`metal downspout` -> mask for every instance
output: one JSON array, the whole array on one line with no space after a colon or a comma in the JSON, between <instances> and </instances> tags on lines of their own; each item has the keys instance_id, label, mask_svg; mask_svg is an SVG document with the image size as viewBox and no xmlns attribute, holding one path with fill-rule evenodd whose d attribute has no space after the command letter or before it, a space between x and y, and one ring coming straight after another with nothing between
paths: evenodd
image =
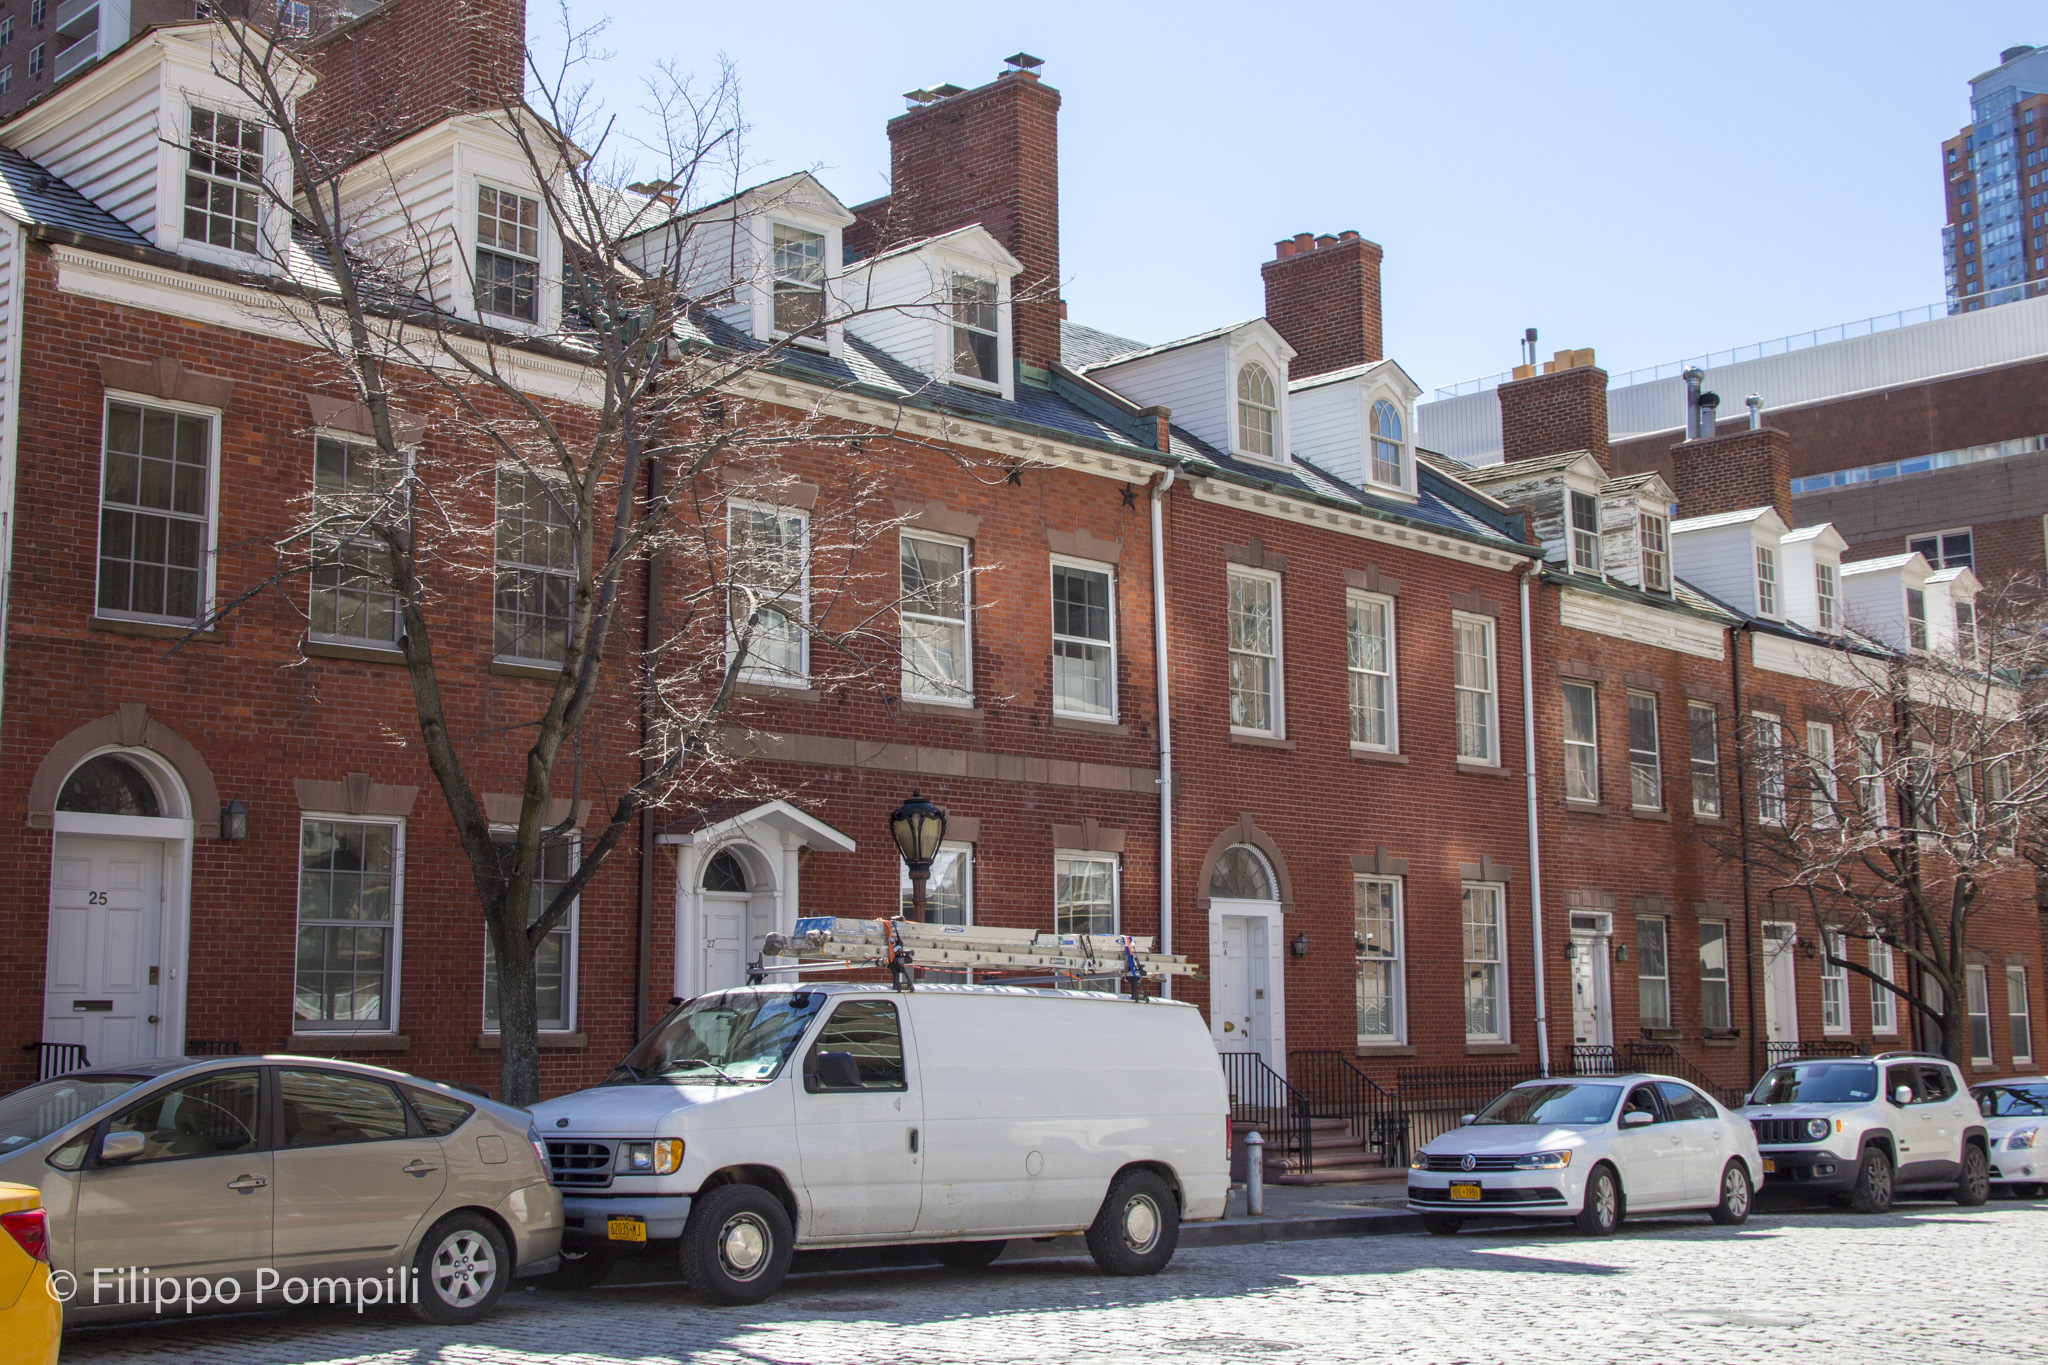
<instances>
[{"instance_id":1,"label":"metal downspout","mask_svg":"<svg viewBox=\"0 0 2048 1365\"><path fill-rule=\"evenodd\" d=\"M1155 665L1159 768L1159 871L1158 875L1159 951L1165 955L1173 953L1173 782L1169 682L1168 630L1166 617L1163 536L1163 497L1175 480L1178 468L1168 467L1152 489L1150 501L1153 611L1155 627ZM1161 998L1171 998L1172 976L1164 976L1160 983Z\"/></svg>"},{"instance_id":2,"label":"metal downspout","mask_svg":"<svg viewBox=\"0 0 2048 1365\"><path fill-rule=\"evenodd\" d=\"M651 804L646 804L640 814L640 849L635 949L635 1035L652 1025L650 978L656 884L657 816ZM647 562L643 616L641 735L643 775L654 763L649 747L653 738L655 702L653 669L648 661L658 642L659 603L664 589L663 563L659 549L650 551ZM663 462L657 458L648 460L648 498L656 506L666 494Z\"/></svg>"},{"instance_id":3,"label":"metal downspout","mask_svg":"<svg viewBox=\"0 0 2048 1365\"><path fill-rule=\"evenodd\" d=\"M1548 1031L1538 793L1533 674L1531 579L1541 571L1542 561L1533 561L1520 578L1520 640L1525 744L1525 781L1529 854L1533 960L1536 1003L1535 1027L1541 1075L1551 1075Z\"/></svg>"},{"instance_id":4,"label":"metal downspout","mask_svg":"<svg viewBox=\"0 0 2048 1365\"><path fill-rule=\"evenodd\" d=\"M1747 622L1738 622L1730 631L1731 680L1734 714L1732 718L1737 751L1735 771L1737 794L1735 817L1738 835L1738 860L1740 865L1745 941L1746 1024L1750 1041L1751 1076L1759 1076L1760 1039L1757 1031L1756 959L1761 953L1752 907L1752 888L1742 727L1744 719L1742 695L1740 645L1742 635L1748 628Z\"/></svg>"}]
</instances>

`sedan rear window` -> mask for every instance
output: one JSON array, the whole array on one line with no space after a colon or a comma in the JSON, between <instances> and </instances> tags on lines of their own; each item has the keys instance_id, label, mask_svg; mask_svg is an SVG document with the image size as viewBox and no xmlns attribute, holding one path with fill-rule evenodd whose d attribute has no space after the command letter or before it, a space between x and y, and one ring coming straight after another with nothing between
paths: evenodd
<instances>
[{"instance_id":1,"label":"sedan rear window","mask_svg":"<svg viewBox=\"0 0 2048 1365\"><path fill-rule=\"evenodd\" d=\"M1816 1062L1773 1068L1757 1085L1747 1101L1754 1105L1853 1103L1870 1102L1877 1094L1878 1068L1870 1062Z\"/></svg>"},{"instance_id":2,"label":"sedan rear window","mask_svg":"<svg viewBox=\"0 0 2048 1365\"><path fill-rule=\"evenodd\" d=\"M1557 1083L1517 1087L1500 1096L1477 1115L1474 1122L1483 1125L1538 1125L1589 1126L1604 1124L1612 1117L1622 1089L1615 1085Z\"/></svg>"},{"instance_id":3,"label":"sedan rear window","mask_svg":"<svg viewBox=\"0 0 2048 1365\"><path fill-rule=\"evenodd\" d=\"M141 1075L78 1074L37 1083L0 1099L0 1156L39 1140L152 1078Z\"/></svg>"}]
</instances>

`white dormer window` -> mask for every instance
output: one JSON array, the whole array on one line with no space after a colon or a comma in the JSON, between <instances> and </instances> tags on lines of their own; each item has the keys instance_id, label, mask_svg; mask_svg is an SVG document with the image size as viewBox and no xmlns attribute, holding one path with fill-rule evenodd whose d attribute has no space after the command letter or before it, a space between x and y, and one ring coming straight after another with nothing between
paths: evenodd
<instances>
[{"instance_id":1,"label":"white dormer window","mask_svg":"<svg viewBox=\"0 0 2048 1365\"><path fill-rule=\"evenodd\" d=\"M1976 615L1973 602L1957 600L1954 604L1956 627L1956 651L1959 658L1974 663L1978 657L1978 649Z\"/></svg>"},{"instance_id":2,"label":"white dormer window","mask_svg":"<svg viewBox=\"0 0 2048 1365\"><path fill-rule=\"evenodd\" d=\"M1925 652L1928 646L1928 633L1925 591L1918 588L1906 588L1905 593L1909 649Z\"/></svg>"},{"instance_id":3,"label":"white dormer window","mask_svg":"<svg viewBox=\"0 0 2048 1365\"><path fill-rule=\"evenodd\" d=\"M1639 514L1639 545L1641 564L1641 583L1645 590L1655 592L1668 592L1670 588L1668 537L1668 520L1663 515L1642 510Z\"/></svg>"},{"instance_id":4,"label":"white dormer window","mask_svg":"<svg viewBox=\"0 0 2048 1365\"><path fill-rule=\"evenodd\" d=\"M1596 495L1573 489L1567 492L1573 571L1593 575L1600 574L1600 540L1598 499Z\"/></svg>"},{"instance_id":5,"label":"white dormer window","mask_svg":"<svg viewBox=\"0 0 2048 1365\"><path fill-rule=\"evenodd\" d=\"M476 305L480 312L532 323L538 319L539 244L538 201L488 186L480 186L475 277Z\"/></svg>"},{"instance_id":6,"label":"white dormer window","mask_svg":"<svg viewBox=\"0 0 2048 1365\"><path fill-rule=\"evenodd\" d=\"M1277 421L1277 406L1275 386L1270 372L1258 362L1248 362L1239 369L1237 380L1238 410L1238 444L1241 452L1269 459L1274 458Z\"/></svg>"},{"instance_id":7,"label":"white dormer window","mask_svg":"<svg viewBox=\"0 0 2048 1365\"><path fill-rule=\"evenodd\" d=\"M952 312L953 374L957 377L992 385L1000 384L998 316L998 286L995 280L957 273L951 276L950 293Z\"/></svg>"},{"instance_id":8,"label":"white dormer window","mask_svg":"<svg viewBox=\"0 0 2048 1365\"><path fill-rule=\"evenodd\" d=\"M823 320L826 265L826 239L824 234L776 222L773 226L773 331L784 335L808 332Z\"/></svg>"},{"instance_id":9,"label":"white dormer window","mask_svg":"<svg viewBox=\"0 0 2048 1365\"><path fill-rule=\"evenodd\" d=\"M1372 478L1374 482L1400 487L1405 485L1403 451L1403 426L1400 414L1392 402L1382 398L1373 404L1370 415Z\"/></svg>"},{"instance_id":10,"label":"white dormer window","mask_svg":"<svg viewBox=\"0 0 2048 1365\"><path fill-rule=\"evenodd\" d=\"M1840 630L1840 615L1838 569L1834 565L1823 563L1816 565L1816 590L1817 618L1819 629L1827 633L1834 633Z\"/></svg>"},{"instance_id":11,"label":"white dormer window","mask_svg":"<svg viewBox=\"0 0 2048 1365\"><path fill-rule=\"evenodd\" d=\"M1778 601L1777 556L1774 547L1760 545L1755 548L1756 580L1756 597L1758 614L1766 616L1776 616L1779 610Z\"/></svg>"},{"instance_id":12,"label":"white dormer window","mask_svg":"<svg viewBox=\"0 0 2048 1365\"><path fill-rule=\"evenodd\" d=\"M263 125L252 120L195 106L191 110L185 197L184 235L186 240L250 254L257 252L264 150Z\"/></svg>"},{"instance_id":13,"label":"white dormer window","mask_svg":"<svg viewBox=\"0 0 2048 1365\"><path fill-rule=\"evenodd\" d=\"M279 0L277 7L277 27L280 34L289 37L305 37L311 34L311 10L309 0Z\"/></svg>"}]
</instances>

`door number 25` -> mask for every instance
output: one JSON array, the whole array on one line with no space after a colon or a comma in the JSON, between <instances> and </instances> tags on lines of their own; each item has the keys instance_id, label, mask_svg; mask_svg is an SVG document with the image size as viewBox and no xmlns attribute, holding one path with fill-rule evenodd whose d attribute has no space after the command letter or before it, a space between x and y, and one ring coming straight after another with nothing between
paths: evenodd
<instances>
[{"instance_id":1,"label":"door number 25","mask_svg":"<svg viewBox=\"0 0 2048 1365\"><path fill-rule=\"evenodd\" d=\"M88 905L93 906L103 906L108 904L108 893L103 891L90 891L88 895Z\"/></svg>"}]
</instances>

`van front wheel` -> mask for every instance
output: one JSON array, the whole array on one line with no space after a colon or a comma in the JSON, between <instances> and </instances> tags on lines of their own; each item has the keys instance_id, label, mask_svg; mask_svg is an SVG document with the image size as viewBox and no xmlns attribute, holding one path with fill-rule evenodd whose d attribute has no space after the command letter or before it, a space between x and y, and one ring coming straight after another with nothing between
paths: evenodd
<instances>
[{"instance_id":1,"label":"van front wheel","mask_svg":"<svg viewBox=\"0 0 2048 1365\"><path fill-rule=\"evenodd\" d=\"M680 1258L683 1276L691 1287L722 1304L745 1305L761 1302L777 1289L789 1270L793 1248L793 1230L786 1210L773 1194L755 1185L723 1185L695 1202L681 1237Z\"/></svg>"},{"instance_id":2,"label":"van front wheel","mask_svg":"<svg viewBox=\"0 0 2048 1365\"><path fill-rule=\"evenodd\" d=\"M1178 1241L1179 1209L1172 1190L1160 1176L1145 1169L1123 1171L1112 1183L1106 1198L1085 1237L1093 1259L1106 1274L1122 1276L1155 1275L1171 1260Z\"/></svg>"}]
</instances>

